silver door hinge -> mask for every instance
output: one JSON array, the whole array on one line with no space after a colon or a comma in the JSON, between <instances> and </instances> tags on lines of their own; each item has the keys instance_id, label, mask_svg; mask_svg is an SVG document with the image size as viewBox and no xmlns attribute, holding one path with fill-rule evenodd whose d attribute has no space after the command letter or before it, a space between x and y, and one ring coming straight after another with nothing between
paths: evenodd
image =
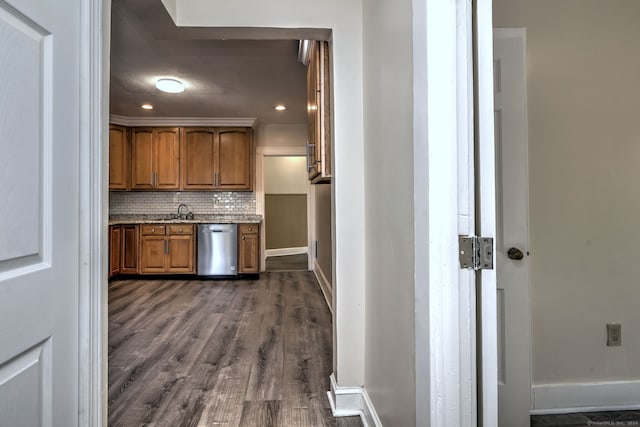
<instances>
[{"instance_id":1,"label":"silver door hinge","mask_svg":"<svg viewBox=\"0 0 640 427\"><path fill-rule=\"evenodd\" d=\"M461 268L466 269L480 270L485 269L493 269L493 238L488 238L472 236L459 236L459 258Z\"/></svg>"}]
</instances>

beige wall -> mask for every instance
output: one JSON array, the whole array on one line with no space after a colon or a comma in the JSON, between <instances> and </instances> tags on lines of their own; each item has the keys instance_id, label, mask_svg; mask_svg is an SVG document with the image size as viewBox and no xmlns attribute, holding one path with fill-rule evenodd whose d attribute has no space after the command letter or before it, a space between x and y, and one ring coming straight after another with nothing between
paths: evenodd
<instances>
[{"instance_id":1,"label":"beige wall","mask_svg":"<svg viewBox=\"0 0 640 427\"><path fill-rule=\"evenodd\" d=\"M316 221L316 230L317 250L316 257L318 264L324 275L330 281L333 273L332 268L331 211L331 184L318 184L314 186L315 190Z\"/></svg>"},{"instance_id":2,"label":"beige wall","mask_svg":"<svg viewBox=\"0 0 640 427\"><path fill-rule=\"evenodd\" d=\"M264 174L264 188L265 194L307 194L307 184L308 180L306 166L306 157L284 156L268 156L264 158L263 168Z\"/></svg>"},{"instance_id":3,"label":"beige wall","mask_svg":"<svg viewBox=\"0 0 640 427\"><path fill-rule=\"evenodd\" d=\"M640 51L637 47L640 37L640 3L636 0L494 0L494 26L499 27L527 27L529 157L530 181L530 222L533 376L533 384L640 379L640 309L640 273L638 258L636 225L640 216L640 205L638 172L640 168L640 84ZM606 347L606 322L622 322L622 347Z\"/></svg>"},{"instance_id":4,"label":"beige wall","mask_svg":"<svg viewBox=\"0 0 640 427\"><path fill-rule=\"evenodd\" d=\"M366 360L365 385L384 426L416 426L415 378L414 273L413 185L413 101L412 2L408 0L371 0L364 2L364 70L365 118L364 123L366 147L365 154L366 176L366 273L367 287L366 310Z\"/></svg>"},{"instance_id":5,"label":"beige wall","mask_svg":"<svg viewBox=\"0 0 640 427\"><path fill-rule=\"evenodd\" d=\"M305 147L307 139L307 126L305 122L304 124L266 124L260 125L256 131L257 147Z\"/></svg>"}]
</instances>

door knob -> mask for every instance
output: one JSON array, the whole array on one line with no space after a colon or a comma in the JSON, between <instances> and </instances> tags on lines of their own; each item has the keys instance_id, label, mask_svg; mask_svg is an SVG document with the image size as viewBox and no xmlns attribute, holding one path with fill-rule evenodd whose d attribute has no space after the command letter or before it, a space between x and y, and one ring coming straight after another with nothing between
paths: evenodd
<instances>
[{"instance_id":1,"label":"door knob","mask_svg":"<svg viewBox=\"0 0 640 427\"><path fill-rule=\"evenodd\" d=\"M524 256L523 252L520 249L513 247L507 251L507 255L509 259L516 260L522 260Z\"/></svg>"}]
</instances>

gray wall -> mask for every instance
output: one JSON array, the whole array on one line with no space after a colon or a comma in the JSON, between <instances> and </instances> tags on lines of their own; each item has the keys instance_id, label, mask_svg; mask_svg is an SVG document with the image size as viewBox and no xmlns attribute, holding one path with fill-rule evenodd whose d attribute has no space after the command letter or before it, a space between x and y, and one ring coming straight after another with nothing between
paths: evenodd
<instances>
[{"instance_id":1,"label":"gray wall","mask_svg":"<svg viewBox=\"0 0 640 427\"><path fill-rule=\"evenodd\" d=\"M318 264L324 275L330 282L332 279L332 263L331 218L331 184L315 184L316 224L316 228L317 252L316 256Z\"/></svg>"},{"instance_id":2,"label":"gray wall","mask_svg":"<svg viewBox=\"0 0 640 427\"><path fill-rule=\"evenodd\" d=\"M637 226L640 210L638 171L640 163L640 84L640 51L637 46L640 39L640 3L636 0L574 0L552 1L528 0L494 0L494 26L499 27L527 27L527 33L531 275L533 384L640 379L640 309L640 271L638 267ZM606 347L606 322L622 322L622 347Z\"/></svg>"},{"instance_id":3,"label":"gray wall","mask_svg":"<svg viewBox=\"0 0 640 427\"><path fill-rule=\"evenodd\" d=\"M413 181L413 101L412 2L408 0L370 0L364 2L364 90L365 98L364 123L366 147L364 154L365 160L366 262L366 336L365 385L384 426L416 426L415 413L414 276Z\"/></svg>"}]
</instances>

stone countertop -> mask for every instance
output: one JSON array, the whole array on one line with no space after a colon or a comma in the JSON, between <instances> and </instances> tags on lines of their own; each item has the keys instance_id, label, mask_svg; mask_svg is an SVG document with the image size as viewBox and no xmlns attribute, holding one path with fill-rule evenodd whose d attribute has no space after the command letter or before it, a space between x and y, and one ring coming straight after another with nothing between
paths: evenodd
<instances>
[{"instance_id":1,"label":"stone countertop","mask_svg":"<svg viewBox=\"0 0 640 427\"><path fill-rule=\"evenodd\" d=\"M211 223L261 223L263 218L262 215L249 214L239 215L227 215L223 214L213 215L206 215L194 214L193 219L179 219L173 218L171 214L162 215L154 214L142 214L138 215L109 215L109 225L120 224L145 224L154 223L164 224Z\"/></svg>"}]
</instances>

